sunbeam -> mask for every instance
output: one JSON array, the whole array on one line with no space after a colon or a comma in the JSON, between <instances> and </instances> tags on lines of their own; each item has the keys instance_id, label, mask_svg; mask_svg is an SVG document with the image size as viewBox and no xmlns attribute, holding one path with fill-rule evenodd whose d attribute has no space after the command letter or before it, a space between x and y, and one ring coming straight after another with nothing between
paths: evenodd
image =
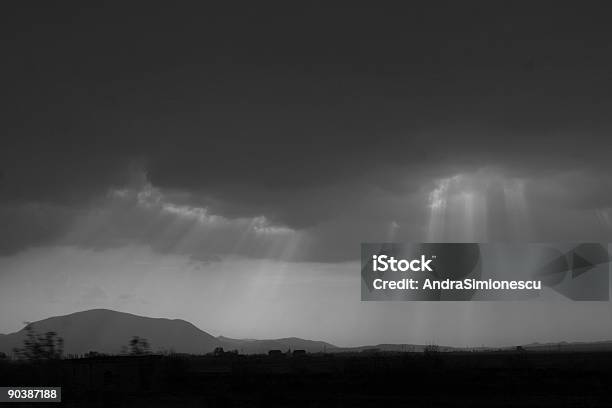
<instances>
[{"instance_id":1,"label":"sunbeam","mask_svg":"<svg viewBox=\"0 0 612 408\"><path fill-rule=\"evenodd\" d=\"M528 234L528 223L527 204L525 196L525 185L523 180L505 177L500 171L482 170L477 172L467 173L462 173L438 180L435 186L428 195L428 206L429 216L427 236L429 242L484 242L494 240L515 240L524 237Z\"/></svg>"}]
</instances>

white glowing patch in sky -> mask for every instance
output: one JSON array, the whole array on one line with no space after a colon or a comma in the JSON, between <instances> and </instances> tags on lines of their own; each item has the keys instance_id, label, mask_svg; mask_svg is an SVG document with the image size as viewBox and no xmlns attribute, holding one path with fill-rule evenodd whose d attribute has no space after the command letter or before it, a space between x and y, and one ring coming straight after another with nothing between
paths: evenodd
<instances>
[{"instance_id":1,"label":"white glowing patch in sky","mask_svg":"<svg viewBox=\"0 0 612 408\"><path fill-rule=\"evenodd\" d=\"M143 187L136 195L138 204L145 207L157 207L162 211L181 217L195 220L203 223L230 222L226 218L211 214L207 208L177 204L169 201L159 189L154 187L150 183L146 183Z\"/></svg>"},{"instance_id":2,"label":"white glowing patch in sky","mask_svg":"<svg viewBox=\"0 0 612 408\"><path fill-rule=\"evenodd\" d=\"M248 224L255 233L270 235L290 234L296 232L292 229L282 225L275 225L262 215L250 218L243 218L229 219L219 215L210 214L209 208L177 204L170 201L163 193L160 189L147 182L139 189L113 189L109 191L109 195L115 198L127 200L131 198L135 198L137 204L142 207L147 208L157 208L161 211L167 213L186 219L192 219L204 224L232 224L230 223Z\"/></svg>"},{"instance_id":3,"label":"white glowing patch in sky","mask_svg":"<svg viewBox=\"0 0 612 408\"><path fill-rule=\"evenodd\" d=\"M526 214L527 210L524 181L520 179L510 178L497 171L487 169L471 173L462 173L438 180L428 196L429 217L428 230L428 241L454 241L483 242L491 238L490 230L495 229L496 237L519 238L525 236L528 222ZM490 225L490 221L495 221L497 225ZM505 220L503 224L498 223L500 219Z\"/></svg>"},{"instance_id":4,"label":"white glowing patch in sky","mask_svg":"<svg viewBox=\"0 0 612 408\"><path fill-rule=\"evenodd\" d=\"M162 194L159 189L155 188L149 183L148 183L143 186L141 190L136 192L137 199L138 203L144 206L150 206L158 204L162 199Z\"/></svg>"},{"instance_id":5,"label":"white glowing patch in sky","mask_svg":"<svg viewBox=\"0 0 612 408\"><path fill-rule=\"evenodd\" d=\"M221 217L208 214L208 210L205 208L198 207L182 206L170 203L166 203L162 205L162 210L172 214L175 214L183 217L196 219L201 222L213 222Z\"/></svg>"},{"instance_id":6,"label":"white glowing patch in sky","mask_svg":"<svg viewBox=\"0 0 612 408\"><path fill-rule=\"evenodd\" d=\"M288 234L296 232L290 228L283 226L279 226L271 225L267 218L264 216L254 217L253 229L256 233L263 234L274 234L272 235L281 234Z\"/></svg>"},{"instance_id":7,"label":"white glowing patch in sky","mask_svg":"<svg viewBox=\"0 0 612 408\"><path fill-rule=\"evenodd\" d=\"M203 223L208 222L214 222L223 218L209 214L208 208L180 205L168 201L160 190L147 183L136 194L138 204L144 207L158 207L162 211L182 217L194 219ZM119 197L124 198L130 195L124 192L120 192Z\"/></svg>"},{"instance_id":8,"label":"white glowing patch in sky","mask_svg":"<svg viewBox=\"0 0 612 408\"><path fill-rule=\"evenodd\" d=\"M429 197L429 205L432 210L443 210L446 205L446 201L447 191L451 183L460 176L454 176L446 179L439 180L435 189L430 192Z\"/></svg>"}]
</instances>

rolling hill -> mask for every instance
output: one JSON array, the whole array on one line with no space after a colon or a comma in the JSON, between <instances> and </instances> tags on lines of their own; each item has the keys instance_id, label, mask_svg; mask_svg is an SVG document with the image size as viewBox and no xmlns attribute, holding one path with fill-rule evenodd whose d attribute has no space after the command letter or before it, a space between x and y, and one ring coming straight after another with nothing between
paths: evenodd
<instances>
[{"instance_id":1,"label":"rolling hill","mask_svg":"<svg viewBox=\"0 0 612 408\"><path fill-rule=\"evenodd\" d=\"M300 339L295 337L269 340L233 339L221 336L217 338L201 330L185 320L146 317L104 309L96 309L45 319L30 324L36 333L56 332L64 341L64 354L82 354L92 351L109 354L119 354L134 335L147 339L153 352L172 351L179 353L202 354L211 352L217 347L222 347L226 350L236 350L245 354L253 354L266 353L274 348L283 351L301 349L311 352L332 351L338 347L324 342ZM10 355L15 347L21 347L26 336L25 328L17 332L0 336L0 351Z\"/></svg>"},{"instance_id":2,"label":"rolling hill","mask_svg":"<svg viewBox=\"0 0 612 408\"><path fill-rule=\"evenodd\" d=\"M304 350L309 353L324 352L334 352L339 348L332 344L321 341L306 340L294 337L268 340L242 339L233 339L221 336L217 338L225 345L223 347L228 350L237 350L243 354L261 354L266 353L270 350L280 350L284 352L288 350Z\"/></svg>"},{"instance_id":3,"label":"rolling hill","mask_svg":"<svg viewBox=\"0 0 612 408\"><path fill-rule=\"evenodd\" d=\"M103 309L95 309L46 319L31 323L32 328L39 333L54 331L64 339L64 354L81 354L91 351L113 354L121 352L122 347L127 346L132 336L138 336L148 340L153 351L166 350L196 354L209 352L222 345L219 340L190 323L183 320L144 317L126 313ZM0 336L0 351L8 354L12 353L13 348L21 346L26 335L25 328L17 332Z\"/></svg>"}]
</instances>

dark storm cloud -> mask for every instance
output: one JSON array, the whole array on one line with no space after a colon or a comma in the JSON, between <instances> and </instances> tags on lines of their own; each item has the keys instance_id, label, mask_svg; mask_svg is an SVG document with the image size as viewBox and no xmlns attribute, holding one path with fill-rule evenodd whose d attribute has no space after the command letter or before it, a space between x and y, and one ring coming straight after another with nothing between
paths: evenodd
<instances>
[{"instance_id":1,"label":"dark storm cloud","mask_svg":"<svg viewBox=\"0 0 612 408\"><path fill-rule=\"evenodd\" d=\"M72 209L59 206L44 204L21 204L23 205L0 206L0 221L3 227L3 232L0 236L0 255L11 254L29 246L42 245L52 242L63 232L67 229L74 216Z\"/></svg>"},{"instance_id":2,"label":"dark storm cloud","mask_svg":"<svg viewBox=\"0 0 612 408\"><path fill-rule=\"evenodd\" d=\"M403 217L403 224L419 220L426 197L425 186L435 187L435 179L494 165L508 175L530 179L553 179L566 171L577 171L581 177L565 179L536 202L562 198L580 203L581 208L611 207L612 199L600 183L610 172L608 161L612 83L609 79L612 36L605 13L576 4L567 8L554 3L522 4L429 3L406 9L314 6L291 8L185 6L93 8L50 5L3 12L3 141L0 153L2 176L0 195L6 207L24 213L26 203L39 203L78 212L112 189L129 185L134 168L144 169L152 186L174 193L178 204L202 207L229 219L264 216L275 224L317 232L320 247L351 229L365 237L375 235L367 225ZM61 217L52 217L51 225L42 229L13 224L17 239L8 239L14 248L60 233L66 226ZM414 203L389 213L389 201L371 199L377 190L389 195L422 194ZM349 210L359 203L360 213Z\"/></svg>"}]
</instances>

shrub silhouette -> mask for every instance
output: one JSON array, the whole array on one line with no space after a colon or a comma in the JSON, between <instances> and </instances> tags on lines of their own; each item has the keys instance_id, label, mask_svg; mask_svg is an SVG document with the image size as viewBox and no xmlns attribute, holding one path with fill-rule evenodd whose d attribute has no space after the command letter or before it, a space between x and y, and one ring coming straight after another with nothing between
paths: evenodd
<instances>
[{"instance_id":1,"label":"shrub silhouette","mask_svg":"<svg viewBox=\"0 0 612 408\"><path fill-rule=\"evenodd\" d=\"M41 334L36 332L30 323L26 322L26 337L23 342L23 347L12 349L18 358L32 361L39 360L44 360L61 359L63 352L63 347L64 343L62 338L58 336L56 332L52 331Z\"/></svg>"},{"instance_id":2,"label":"shrub silhouette","mask_svg":"<svg viewBox=\"0 0 612 408\"><path fill-rule=\"evenodd\" d=\"M149 342L144 338L137 336L133 336L129 343L129 355L144 355L151 354L151 348Z\"/></svg>"}]
</instances>

